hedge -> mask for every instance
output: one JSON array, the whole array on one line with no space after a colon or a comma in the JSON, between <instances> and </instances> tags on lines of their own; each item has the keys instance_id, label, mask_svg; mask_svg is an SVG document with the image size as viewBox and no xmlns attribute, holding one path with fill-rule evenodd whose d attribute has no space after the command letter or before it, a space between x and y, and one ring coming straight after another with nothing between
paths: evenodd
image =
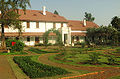
<instances>
[{"instance_id":1,"label":"hedge","mask_svg":"<svg viewBox=\"0 0 120 79\"><path fill-rule=\"evenodd\" d=\"M19 40L14 40L10 39L6 41L7 48L8 47L10 47L12 52L15 51L23 51L25 44ZM14 46L12 46L12 42L15 42Z\"/></svg>"},{"instance_id":2,"label":"hedge","mask_svg":"<svg viewBox=\"0 0 120 79\"><path fill-rule=\"evenodd\" d=\"M15 57L13 58L14 62L18 64L21 69L22 69L24 73L27 73L25 74L31 78L35 78L46 77L58 75L61 75L69 73L69 72L61 68L51 66L39 63L36 62L31 60L31 57L25 56L27 57Z\"/></svg>"},{"instance_id":3,"label":"hedge","mask_svg":"<svg viewBox=\"0 0 120 79\"><path fill-rule=\"evenodd\" d=\"M40 54L49 53L58 53L58 51L49 51L43 50L36 48L31 47L30 49L29 47L29 51Z\"/></svg>"}]
</instances>

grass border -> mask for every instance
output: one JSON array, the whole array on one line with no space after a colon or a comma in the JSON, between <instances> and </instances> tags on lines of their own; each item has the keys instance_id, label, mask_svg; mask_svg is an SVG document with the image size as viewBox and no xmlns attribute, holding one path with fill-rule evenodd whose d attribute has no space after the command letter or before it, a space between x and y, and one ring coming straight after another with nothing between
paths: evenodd
<instances>
[{"instance_id":1,"label":"grass border","mask_svg":"<svg viewBox=\"0 0 120 79\"><path fill-rule=\"evenodd\" d=\"M14 64L13 57L9 57L11 56L7 57L7 59L15 75L17 79L30 79L18 66L15 62Z\"/></svg>"}]
</instances>

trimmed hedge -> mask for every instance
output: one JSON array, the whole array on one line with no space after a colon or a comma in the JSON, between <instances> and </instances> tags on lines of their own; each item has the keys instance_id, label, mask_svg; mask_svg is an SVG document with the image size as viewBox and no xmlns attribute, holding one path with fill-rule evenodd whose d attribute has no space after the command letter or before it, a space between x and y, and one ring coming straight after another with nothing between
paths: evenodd
<instances>
[{"instance_id":1,"label":"trimmed hedge","mask_svg":"<svg viewBox=\"0 0 120 79\"><path fill-rule=\"evenodd\" d=\"M29 47L29 51L40 54L49 53L58 53L58 51L47 51L36 48L31 47L30 49Z\"/></svg>"},{"instance_id":2,"label":"trimmed hedge","mask_svg":"<svg viewBox=\"0 0 120 79\"><path fill-rule=\"evenodd\" d=\"M50 76L61 75L69 73L69 72L61 68L51 66L47 65L46 65L39 63L36 62L31 60L31 57L25 56L27 57L15 57L13 58L14 62L18 64L19 66L26 74L27 75L31 78L35 78L46 77Z\"/></svg>"}]
</instances>

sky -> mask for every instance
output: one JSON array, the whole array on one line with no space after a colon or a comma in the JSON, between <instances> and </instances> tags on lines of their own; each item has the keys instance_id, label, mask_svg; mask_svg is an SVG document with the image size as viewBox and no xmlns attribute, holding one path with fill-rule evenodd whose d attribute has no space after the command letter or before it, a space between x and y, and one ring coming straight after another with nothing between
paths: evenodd
<instances>
[{"instance_id":1,"label":"sky","mask_svg":"<svg viewBox=\"0 0 120 79\"><path fill-rule=\"evenodd\" d=\"M27 8L29 9L36 10L42 10L42 6L46 6L47 10L48 11L53 13L56 9L57 11L60 15L65 17L66 19L71 20L78 20L82 21L84 17L85 13L85 12L90 13L91 13L94 18L95 16L95 20L94 22L99 25L106 25L110 24L111 21L114 16L120 16L120 0L31 0L31 8Z\"/></svg>"}]
</instances>

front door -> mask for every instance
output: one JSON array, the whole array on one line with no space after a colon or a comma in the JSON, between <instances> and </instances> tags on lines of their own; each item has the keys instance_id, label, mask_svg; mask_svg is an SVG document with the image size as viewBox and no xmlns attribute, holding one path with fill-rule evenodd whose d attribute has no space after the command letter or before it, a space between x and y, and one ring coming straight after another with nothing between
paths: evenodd
<instances>
[{"instance_id":1,"label":"front door","mask_svg":"<svg viewBox=\"0 0 120 79\"><path fill-rule=\"evenodd\" d=\"M39 42L39 37L35 37L35 43L38 44Z\"/></svg>"},{"instance_id":2,"label":"front door","mask_svg":"<svg viewBox=\"0 0 120 79\"><path fill-rule=\"evenodd\" d=\"M68 40L67 35L67 34L64 34L64 44L67 44L67 38Z\"/></svg>"}]
</instances>

